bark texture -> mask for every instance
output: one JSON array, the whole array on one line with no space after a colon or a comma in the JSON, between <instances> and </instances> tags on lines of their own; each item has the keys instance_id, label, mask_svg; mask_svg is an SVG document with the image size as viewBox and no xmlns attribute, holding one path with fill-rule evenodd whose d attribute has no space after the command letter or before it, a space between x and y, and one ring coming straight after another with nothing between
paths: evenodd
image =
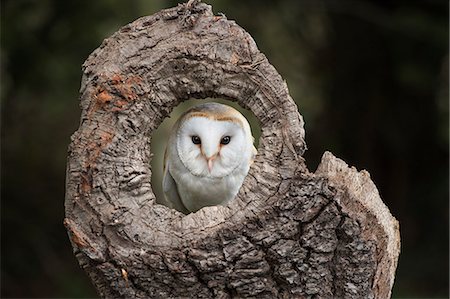
<instances>
[{"instance_id":1,"label":"bark texture","mask_svg":"<svg viewBox=\"0 0 450 299\"><path fill-rule=\"evenodd\" d=\"M214 16L210 6L193 0L138 20L120 29L91 54L83 66L83 78L80 92L82 113L80 127L73 135L69 149L65 204L66 216L65 223L76 257L103 298L176 298L180 297L219 298L257 297L262 298L388 298L392 288L400 245L398 224L381 200L367 172L358 172L327 152L315 174L309 172L302 157L305 150L303 120L282 78L259 50L250 35L237 25L223 16ZM185 215L158 204L151 188L151 134L178 103L191 98L217 97L229 99L252 111L261 123L262 134L257 157L236 199L227 206L205 208L194 214Z\"/></svg>"}]
</instances>

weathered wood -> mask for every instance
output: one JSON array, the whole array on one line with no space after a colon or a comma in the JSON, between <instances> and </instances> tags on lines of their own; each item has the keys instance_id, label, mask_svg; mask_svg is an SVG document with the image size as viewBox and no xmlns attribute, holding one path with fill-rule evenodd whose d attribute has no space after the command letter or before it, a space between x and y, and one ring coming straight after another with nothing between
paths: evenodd
<instances>
[{"instance_id":1,"label":"weathered wood","mask_svg":"<svg viewBox=\"0 0 450 299\"><path fill-rule=\"evenodd\" d=\"M302 157L305 150L303 121L284 81L259 50L250 35L232 21L222 16L214 16L210 6L193 0L140 19L120 29L91 54L83 66L83 78L80 92L82 113L80 126L73 136L69 149L65 206L66 214L65 224L76 256L103 298L159 298L192 297L207 298L256 297L260 298L331 297L386 298L390 296L399 250L398 223L390 214L366 172L358 173L327 152L315 174L309 172ZM156 203L150 184L152 171L149 162L151 158L150 135L177 104L188 98L218 97L229 99L252 111L261 123L262 134L257 157L236 199L225 207L208 207L194 214L185 215Z\"/></svg>"}]
</instances>

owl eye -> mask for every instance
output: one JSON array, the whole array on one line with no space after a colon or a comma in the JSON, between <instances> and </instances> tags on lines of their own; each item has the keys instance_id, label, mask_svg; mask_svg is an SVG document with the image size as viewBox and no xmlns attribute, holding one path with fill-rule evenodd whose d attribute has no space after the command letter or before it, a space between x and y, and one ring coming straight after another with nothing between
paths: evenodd
<instances>
[{"instance_id":1,"label":"owl eye","mask_svg":"<svg viewBox=\"0 0 450 299\"><path fill-rule=\"evenodd\" d=\"M221 140L220 144L221 143L223 145L229 144L229 143L231 139L231 137L229 136L224 136Z\"/></svg>"},{"instance_id":2,"label":"owl eye","mask_svg":"<svg viewBox=\"0 0 450 299\"><path fill-rule=\"evenodd\" d=\"M197 144L201 144L201 140L199 136L195 135L193 137L192 135L192 139L191 137L193 143L199 145Z\"/></svg>"}]
</instances>

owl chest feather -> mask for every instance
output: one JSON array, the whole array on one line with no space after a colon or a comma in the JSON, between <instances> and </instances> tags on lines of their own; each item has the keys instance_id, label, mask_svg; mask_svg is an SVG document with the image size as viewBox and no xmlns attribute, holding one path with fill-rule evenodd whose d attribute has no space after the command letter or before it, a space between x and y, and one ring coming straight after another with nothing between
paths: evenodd
<instances>
[{"instance_id":1,"label":"owl chest feather","mask_svg":"<svg viewBox=\"0 0 450 299\"><path fill-rule=\"evenodd\" d=\"M180 196L183 203L189 211L195 211L205 206L224 205L235 197L245 177L245 173L238 169L227 176L219 178L207 177L202 177L196 176L187 171L182 174L175 179Z\"/></svg>"}]
</instances>

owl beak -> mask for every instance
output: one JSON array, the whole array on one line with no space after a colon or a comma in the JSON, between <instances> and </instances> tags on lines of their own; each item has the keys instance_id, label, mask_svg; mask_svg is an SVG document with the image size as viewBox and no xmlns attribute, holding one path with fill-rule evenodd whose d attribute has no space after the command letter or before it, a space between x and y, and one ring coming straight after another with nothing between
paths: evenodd
<instances>
[{"instance_id":1,"label":"owl beak","mask_svg":"<svg viewBox=\"0 0 450 299\"><path fill-rule=\"evenodd\" d=\"M213 166L214 160L216 159L217 155L218 154L216 154L212 156L208 158L209 157L205 157L207 162L208 170L211 173Z\"/></svg>"},{"instance_id":2,"label":"owl beak","mask_svg":"<svg viewBox=\"0 0 450 299\"><path fill-rule=\"evenodd\" d=\"M209 158L208 160L207 158L207 163L209 172L211 173L213 165L213 162L214 158Z\"/></svg>"}]
</instances>

